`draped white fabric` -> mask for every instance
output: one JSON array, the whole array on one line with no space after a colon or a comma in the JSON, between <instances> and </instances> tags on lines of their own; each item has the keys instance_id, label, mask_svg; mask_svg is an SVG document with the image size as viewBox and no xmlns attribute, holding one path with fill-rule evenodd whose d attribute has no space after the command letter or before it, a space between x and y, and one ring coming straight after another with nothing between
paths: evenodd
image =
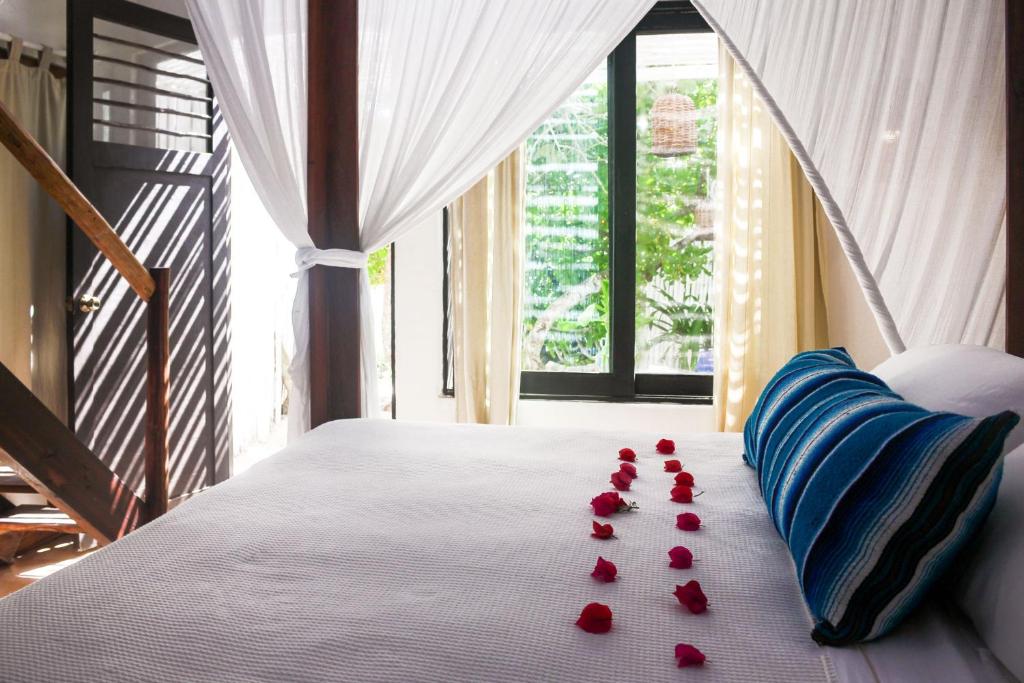
<instances>
[{"instance_id":1,"label":"draped white fabric","mask_svg":"<svg viewBox=\"0 0 1024 683\"><path fill-rule=\"evenodd\" d=\"M364 416L377 411L369 284L365 271L365 255L391 242L459 196L515 148L597 66L648 10L655 0L520 0L516 2L479 2L475 0L377 0L360 4L360 199L361 253L316 249L308 235L306 219L306 2L298 0L186 0L208 70L238 152L278 227L297 248L300 273L315 264L364 268L361 298ZM301 276L294 309L296 349L292 370L291 435L308 428L308 292L306 278Z\"/></svg>"},{"instance_id":2,"label":"draped white fabric","mask_svg":"<svg viewBox=\"0 0 1024 683\"><path fill-rule=\"evenodd\" d=\"M307 3L278 0L186 0L202 53L234 145L257 192L278 229L303 254L315 248L307 230L306 179L307 150L306 31ZM289 403L289 436L295 436L308 428L308 291L304 268L301 272L293 310L296 352L293 362L292 393ZM234 239L245 239L244 230L235 230Z\"/></svg>"},{"instance_id":3,"label":"draped white fabric","mask_svg":"<svg viewBox=\"0 0 1024 683\"><path fill-rule=\"evenodd\" d=\"M0 359L52 412L64 418L67 407L66 366L65 254L63 248L66 226L64 213L14 157L5 151L0 156L0 278L4 285L0 290ZM22 42L16 38L11 44L9 57L0 61L0 100L59 164L64 165L66 141L66 82L51 75L48 66L54 54L48 49L41 55L42 67L32 67L19 63Z\"/></svg>"},{"instance_id":4,"label":"draped white fabric","mask_svg":"<svg viewBox=\"0 0 1024 683\"><path fill-rule=\"evenodd\" d=\"M1005 125L1003 1L999 0L874 0L867 2L780 0L693 0L756 85L816 190L866 293L890 349L950 342L1002 346L1004 325Z\"/></svg>"}]
</instances>

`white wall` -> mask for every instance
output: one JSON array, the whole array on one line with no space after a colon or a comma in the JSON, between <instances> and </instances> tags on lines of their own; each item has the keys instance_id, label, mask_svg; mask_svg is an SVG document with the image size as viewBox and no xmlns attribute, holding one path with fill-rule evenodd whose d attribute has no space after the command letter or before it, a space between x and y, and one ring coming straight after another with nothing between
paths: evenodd
<instances>
[{"instance_id":1,"label":"white wall","mask_svg":"<svg viewBox=\"0 0 1024 683\"><path fill-rule=\"evenodd\" d=\"M21 38L27 42L45 45L52 48L59 54L63 55L66 51L66 0L0 0L0 31ZM183 17L189 16L183 0L132 0L132 2Z\"/></svg>"},{"instance_id":2,"label":"white wall","mask_svg":"<svg viewBox=\"0 0 1024 683\"><path fill-rule=\"evenodd\" d=\"M282 384L293 345L290 317L295 288L293 248L281 234L266 211L239 158L232 147L231 172L231 322L233 447L236 459L254 448L277 439L284 419L281 410L284 394Z\"/></svg>"},{"instance_id":3,"label":"white wall","mask_svg":"<svg viewBox=\"0 0 1024 683\"><path fill-rule=\"evenodd\" d=\"M454 400L442 395L442 339L443 313L442 222L439 214L436 219L411 231L395 244L395 374L396 416L401 419L441 422L455 422Z\"/></svg>"},{"instance_id":4,"label":"white wall","mask_svg":"<svg viewBox=\"0 0 1024 683\"><path fill-rule=\"evenodd\" d=\"M455 422L454 400L442 395L442 353L443 297L442 226L440 212L436 219L408 233L396 245L395 299L396 333L396 387L397 415L399 419L439 422ZM665 403L625 403L524 400L519 405L519 425L558 426L616 430L639 430L669 433L684 431L709 431L713 429L712 409L709 405L694 406Z\"/></svg>"},{"instance_id":5,"label":"white wall","mask_svg":"<svg viewBox=\"0 0 1024 683\"><path fill-rule=\"evenodd\" d=\"M890 356L889 352L868 305L863 292L843 251L833 228L825 224L819 234L823 287L828 323L829 344L833 346L844 346L850 353L860 368L870 370Z\"/></svg>"}]
</instances>

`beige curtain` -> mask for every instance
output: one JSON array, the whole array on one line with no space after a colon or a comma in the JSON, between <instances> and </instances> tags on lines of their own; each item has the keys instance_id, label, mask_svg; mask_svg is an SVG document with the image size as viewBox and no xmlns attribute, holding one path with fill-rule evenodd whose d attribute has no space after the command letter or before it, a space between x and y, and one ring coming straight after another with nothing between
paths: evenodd
<instances>
[{"instance_id":1,"label":"beige curtain","mask_svg":"<svg viewBox=\"0 0 1024 683\"><path fill-rule=\"evenodd\" d=\"M525 186L521 148L513 153L448 208L451 245L451 283L454 350L454 381L457 422L511 424L515 421L519 389Z\"/></svg>"},{"instance_id":2,"label":"beige curtain","mask_svg":"<svg viewBox=\"0 0 1024 683\"><path fill-rule=\"evenodd\" d=\"M25 383L57 416L66 417L65 276L65 218L61 210L6 150L0 150L0 318L0 361ZM26 66L18 62L21 49L20 42L14 41L9 59L0 61L0 99L59 164L64 165L65 152L66 90L64 81L53 76L48 67L53 54L48 51L43 54L41 67Z\"/></svg>"},{"instance_id":3,"label":"beige curtain","mask_svg":"<svg viewBox=\"0 0 1024 683\"><path fill-rule=\"evenodd\" d=\"M714 394L716 426L720 431L740 431L764 386L780 366L800 351L828 346L828 338L815 224L825 218L794 156L744 75L724 48L720 48L719 136L720 142L718 175L722 190L722 206L717 237L715 273L717 290Z\"/></svg>"}]
</instances>

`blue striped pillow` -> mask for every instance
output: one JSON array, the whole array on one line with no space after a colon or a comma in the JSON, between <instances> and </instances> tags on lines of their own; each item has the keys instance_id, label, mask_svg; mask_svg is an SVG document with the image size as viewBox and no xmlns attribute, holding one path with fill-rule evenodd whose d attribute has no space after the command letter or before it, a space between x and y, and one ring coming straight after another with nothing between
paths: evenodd
<instances>
[{"instance_id":1,"label":"blue striped pillow","mask_svg":"<svg viewBox=\"0 0 1024 683\"><path fill-rule=\"evenodd\" d=\"M1003 440L1020 419L1009 411L982 419L926 410L906 402L875 376L859 370L844 349L805 352L794 357L768 382L744 428L745 461L757 471L761 491L774 524L790 549L805 599L817 622L811 636L820 643L836 645L874 639L888 632L907 616L947 568L984 521L994 502L1002 471Z\"/></svg>"}]
</instances>

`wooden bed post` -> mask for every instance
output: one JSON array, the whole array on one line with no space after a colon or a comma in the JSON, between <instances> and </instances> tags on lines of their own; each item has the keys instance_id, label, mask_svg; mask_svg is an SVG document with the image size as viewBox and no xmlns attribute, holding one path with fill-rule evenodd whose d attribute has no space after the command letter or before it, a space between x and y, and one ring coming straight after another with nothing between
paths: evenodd
<instances>
[{"instance_id":1,"label":"wooden bed post","mask_svg":"<svg viewBox=\"0 0 1024 683\"><path fill-rule=\"evenodd\" d=\"M145 477L145 520L151 521L167 512L169 495L168 469L169 375L170 350L169 345L169 312L170 268L150 268L149 272L155 283L155 289L147 304L147 387L144 473Z\"/></svg>"},{"instance_id":2,"label":"wooden bed post","mask_svg":"<svg viewBox=\"0 0 1024 683\"><path fill-rule=\"evenodd\" d=\"M318 248L359 249L358 116L358 0L308 0L308 170L307 189L309 233ZM331 420L361 416L359 270L316 266L309 271L311 427Z\"/></svg>"},{"instance_id":3,"label":"wooden bed post","mask_svg":"<svg viewBox=\"0 0 1024 683\"><path fill-rule=\"evenodd\" d=\"M1006 289L1006 352L1024 357L1024 0L1006 0L1006 82L1007 140Z\"/></svg>"}]
</instances>

